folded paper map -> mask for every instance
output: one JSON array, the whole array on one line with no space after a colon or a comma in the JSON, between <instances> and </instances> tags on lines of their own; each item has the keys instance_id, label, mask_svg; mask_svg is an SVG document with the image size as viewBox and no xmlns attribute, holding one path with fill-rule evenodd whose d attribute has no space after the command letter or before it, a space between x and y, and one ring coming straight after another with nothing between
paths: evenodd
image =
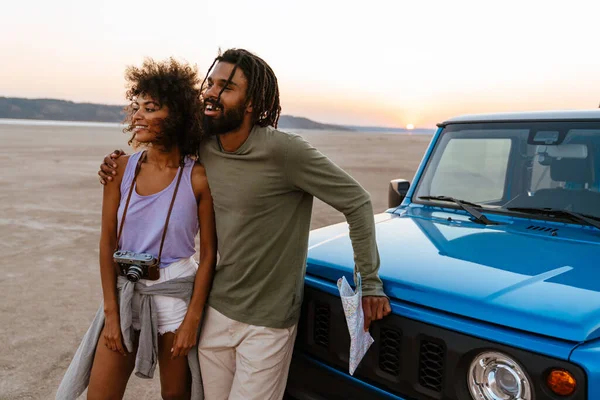
<instances>
[{"instance_id":1,"label":"folded paper map","mask_svg":"<svg viewBox=\"0 0 600 400\"><path fill-rule=\"evenodd\" d=\"M360 272L356 276L356 292L351 287L345 277L338 279L337 284L339 290L351 340L350 351L349 372L352 376L354 372L374 340L368 331L364 331L364 315L362 307L362 293Z\"/></svg>"}]
</instances>

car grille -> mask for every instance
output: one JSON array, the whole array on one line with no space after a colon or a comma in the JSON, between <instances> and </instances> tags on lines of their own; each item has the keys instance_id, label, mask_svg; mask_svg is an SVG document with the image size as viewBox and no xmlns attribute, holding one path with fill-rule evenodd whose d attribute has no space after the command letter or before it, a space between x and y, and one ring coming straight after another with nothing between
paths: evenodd
<instances>
[{"instance_id":1,"label":"car grille","mask_svg":"<svg viewBox=\"0 0 600 400\"><path fill-rule=\"evenodd\" d=\"M314 334L313 332L315 342L316 344L325 348L329 347L329 334L330 314L329 305L325 303L319 302L315 302Z\"/></svg>"},{"instance_id":2,"label":"car grille","mask_svg":"<svg viewBox=\"0 0 600 400\"><path fill-rule=\"evenodd\" d=\"M388 328L381 329L381 344L379 354L379 368L383 371L392 375L397 375L400 373L401 361L401 337L402 335L400 331Z\"/></svg>"},{"instance_id":3,"label":"car grille","mask_svg":"<svg viewBox=\"0 0 600 400\"><path fill-rule=\"evenodd\" d=\"M441 392L444 373L444 368L445 348L443 344L425 340L421 342L419 357L419 382L423 387L431 389L437 392Z\"/></svg>"},{"instance_id":4,"label":"car grille","mask_svg":"<svg viewBox=\"0 0 600 400\"><path fill-rule=\"evenodd\" d=\"M512 348L434 326L397 315L391 315L371 325L371 333L375 341L355 372L354 377L385 390L404 397L425 400L454 400L470 398L466 384L466 370L473 356L484 349L495 349L512 355L523 363L532 377L538 377L538 388L545 373L549 367L567 368L579 376L578 382L585 383L585 373L580 368L562 361ZM296 343L296 350L322 361L344 373L348 373L348 367L350 340L347 326L339 298L306 286L303 306ZM544 393L538 391L536 400L552 399ZM573 399L585 399L585 390L580 390Z\"/></svg>"}]
</instances>

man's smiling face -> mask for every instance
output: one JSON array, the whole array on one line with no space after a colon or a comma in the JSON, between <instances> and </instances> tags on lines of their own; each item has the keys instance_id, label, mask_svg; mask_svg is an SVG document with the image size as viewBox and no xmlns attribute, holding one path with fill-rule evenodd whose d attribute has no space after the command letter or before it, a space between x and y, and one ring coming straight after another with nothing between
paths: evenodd
<instances>
[{"instance_id":1,"label":"man's smiling face","mask_svg":"<svg viewBox=\"0 0 600 400\"><path fill-rule=\"evenodd\" d=\"M246 95L248 82L242 70L238 67L234 75L229 83L227 83L229 76L236 65L225 62L218 62L209 76L207 80L207 87L203 94L204 103L203 114L205 132L209 135L216 135L223 134L234 131L240 128L247 113L249 118L252 111L252 106L247 102Z\"/></svg>"}]
</instances>

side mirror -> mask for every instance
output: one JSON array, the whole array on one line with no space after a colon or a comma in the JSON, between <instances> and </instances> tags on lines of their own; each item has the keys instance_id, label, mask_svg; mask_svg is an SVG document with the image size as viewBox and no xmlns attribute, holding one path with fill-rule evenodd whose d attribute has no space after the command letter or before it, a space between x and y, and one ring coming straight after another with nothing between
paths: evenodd
<instances>
[{"instance_id":1,"label":"side mirror","mask_svg":"<svg viewBox=\"0 0 600 400\"><path fill-rule=\"evenodd\" d=\"M410 182L404 179L394 179L390 181L388 192L388 208L394 208L399 206L402 202L408 191L410 187Z\"/></svg>"}]
</instances>

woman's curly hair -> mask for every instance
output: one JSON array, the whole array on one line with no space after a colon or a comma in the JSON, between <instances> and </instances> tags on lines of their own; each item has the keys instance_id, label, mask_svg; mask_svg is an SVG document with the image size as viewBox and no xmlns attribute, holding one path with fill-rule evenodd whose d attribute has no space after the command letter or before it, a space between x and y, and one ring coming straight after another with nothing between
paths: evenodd
<instances>
[{"instance_id":1,"label":"woman's curly hair","mask_svg":"<svg viewBox=\"0 0 600 400\"><path fill-rule=\"evenodd\" d=\"M202 137L201 118L200 114L201 106L201 94L197 68L185 63L180 63L172 58L162 61L156 61L150 58L146 58L141 67L130 66L126 69L125 76L127 83L126 97L132 103L139 95L150 96L162 105L166 105L169 110L169 115L163 122L161 132L156 143L169 150L176 146L179 150L183 161L186 156L197 158ZM133 129L133 117L136 111L130 104L125 108L126 114L125 122L127 126L123 131L130 134ZM128 144L136 146L134 134Z\"/></svg>"}]
</instances>

